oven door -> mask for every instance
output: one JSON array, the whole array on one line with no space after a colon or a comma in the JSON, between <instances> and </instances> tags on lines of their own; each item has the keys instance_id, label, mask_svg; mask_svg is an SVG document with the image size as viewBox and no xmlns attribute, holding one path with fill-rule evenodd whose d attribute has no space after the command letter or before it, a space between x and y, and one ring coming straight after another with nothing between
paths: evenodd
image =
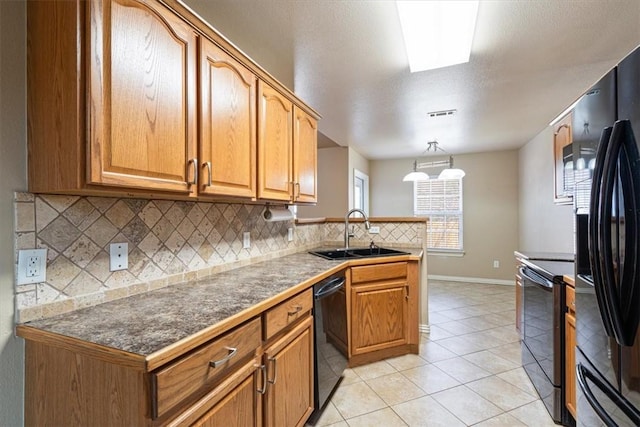
<instances>
[{"instance_id":1,"label":"oven door","mask_svg":"<svg viewBox=\"0 0 640 427\"><path fill-rule=\"evenodd\" d=\"M562 375L562 348L563 344L561 326L563 322L561 307L562 303L562 286L555 284L538 273L533 269L525 265L520 268L520 272L523 282L523 325L522 352L523 366L552 418L558 423L562 422L563 414Z\"/></svg>"}]
</instances>

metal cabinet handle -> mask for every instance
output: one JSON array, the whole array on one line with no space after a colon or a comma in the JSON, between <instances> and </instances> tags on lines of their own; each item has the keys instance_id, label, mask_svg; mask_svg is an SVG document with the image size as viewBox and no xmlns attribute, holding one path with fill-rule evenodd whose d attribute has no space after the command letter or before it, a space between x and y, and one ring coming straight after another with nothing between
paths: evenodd
<instances>
[{"instance_id":1,"label":"metal cabinet handle","mask_svg":"<svg viewBox=\"0 0 640 427\"><path fill-rule=\"evenodd\" d=\"M288 183L289 189L289 193L292 199L295 199L295 182L293 181L289 181Z\"/></svg>"},{"instance_id":2,"label":"metal cabinet handle","mask_svg":"<svg viewBox=\"0 0 640 427\"><path fill-rule=\"evenodd\" d=\"M301 311L303 307L300 305L296 305L298 306L294 306L295 311L288 311L288 316L292 316L295 315Z\"/></svg>"},{"instance_id":3,"label":"metal cabinet handle","mask_svg":"<svg viewBox=\"0 0 640 427\"><path fill-rule=\"evenodd\" d=\"M186 184L196 184L198 180L198 159L196 158L192 158L194 159L189 159L187 166L187 177L189 173L189 165L193 164L194 168L193 167L194 170L193 181L188 180Z\"/></svg>"},{"instance_id":4,"label":"metal cabinet handle","mask_svg":"<svg viewBox=\"0 0 640 427\"><path fill-rule=\"evenodd\" d=\"M205 186L210 187L212 186L212 163L209 161L203 163L203 166L207 168L208 177L207 184L205 184Z\"/></svg>"},{"instance_id":5,"label":"metal cabinet handle","mask_svg":"<svg viewBox=\"0 0 640 427\"><path fill-rule=\"evenodd\" d=\"M215 368L225 363L235 356L237 352L237 348L225 347L225 349L229 351L228 355L221 359L216 361L210 361L209 364L210 367Z\"/></svg>"},{"instance_id":6,"label":"metal cabinet handle","mask_svg":"<svg viewBox=\"0 0 640 427\"><path fill-rule=\"evenodd\" d=\"M258 388L257 392L263 395L266 393L267 385L267 376L266 367L264 364L257 367L262 371L262 389Z\"/></svg>"},{"instance_id":7,"label":"metal cabinet handle","mask_svg":"<svg viewBox=\"0 0 640 427\"><path fill-rule=\"evenodd\" d=\"M294 196L296 200L297 199L300 197L301 192L300 187L300 183L298 182L297 181L294 185L294 189L297 188L297 195Z\"/></svg>"},{"instance_id":8,"label":"metal cabinet handle","mask_svg":"<svg viewBox=\"0 0 640 427\"><path fill-rule=\"evenodd\" d=\"M277 384L276 383L277 377L277 360L274 358L268 358L268 361L273 363L273 379L271 380L267 379L267 382L273 385Z\"/></svg>"}]
</instances>

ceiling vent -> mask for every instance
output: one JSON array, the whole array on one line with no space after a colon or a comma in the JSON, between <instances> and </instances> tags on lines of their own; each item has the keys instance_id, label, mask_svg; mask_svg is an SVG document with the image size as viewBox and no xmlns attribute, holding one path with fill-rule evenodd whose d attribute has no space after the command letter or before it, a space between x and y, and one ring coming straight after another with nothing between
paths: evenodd
<instances>
[{"instance_id":1,"label":"ceiling vent","mask_svg":"<svg viewBox=\"0 0 640 427\"><path fill-rule=\"evenodd\" d=\"M450 110L433 111L428 113L427 113L430 118L433 118L456 115L457 111L456 109L452 109Z\"/></svg>"}]
</instances>

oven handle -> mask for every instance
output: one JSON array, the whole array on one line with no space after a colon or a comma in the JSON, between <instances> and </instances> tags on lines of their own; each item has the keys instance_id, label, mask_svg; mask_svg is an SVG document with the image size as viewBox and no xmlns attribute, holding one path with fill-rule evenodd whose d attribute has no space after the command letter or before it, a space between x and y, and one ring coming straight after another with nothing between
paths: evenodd
<instances>
[{"instance_id":1,"label":"oven handle","mask_svg":"<svg viewBox=\"0 0 640 427\"><path fill-rule=\"evenodd\" d=\"M343 277L338 277L329 281L325 284L314 294L314 298L317 300L324 298L336 292L344 286L346 279Z\"/></svg>"},{"instance_id":2,"label":"oven handle","mask_svg":"<svg viewBox=\"0 0 640 427\"><path fill-rule=\"evenodd\" d=\"M524 277L535 284L550 291L553 289L553 283L547 279L536 273L527 267L522 266L518 269L520 269L520 274Z\"/></svg>"},{"instance_id":3,"label":"oven handle","mask_svg":"<svg viewBox=\"0 0 640 427\"><path fill-rule=\"evenodd\" d=\"M587 379L594 383L616 406L622 410L629 419L636 425L640 425L640 413L625 397L621 395L609 384L601 380L592 372L581 363L577 363L576 370L578 384L591 406L597 414L608 427L617 427L618 425L609 415L600 403L587 383Z\"/></svg>"}]
</instances>

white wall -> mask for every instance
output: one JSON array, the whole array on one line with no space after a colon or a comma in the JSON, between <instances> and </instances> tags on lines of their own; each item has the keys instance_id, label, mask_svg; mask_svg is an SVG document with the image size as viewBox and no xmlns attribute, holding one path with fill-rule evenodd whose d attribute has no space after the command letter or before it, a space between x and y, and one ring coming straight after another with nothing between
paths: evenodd
<instances>
[{"instance_id":1,"label":"white wall","mask_svg":"<svg viewBox=\"0 0 640 427\"><path fill-rule=\"evenodd\" d=\"M23 376L24 353L23 340L14 337L14 308L13 225L13 190L26 190L26 164L25 105L26 99L25 84L25 63L26 45L25 41L26 9L24 1L0 1L0 244L0 426L19 426L23 424L23 397L24 393Z\"/></svg>"},{"instance_id":2,"label":"white wall","mask_svg":"<svg viewBox=\"0 0 640 427\"><path fill-rule=\"evenodd\" d=\"M519 217L519 238L520 242L519 249L526 251L559 252L574 253L573 220L573 210L572 205L557 205L553 203L554 182L553 177L554 170L553 149L553 133L552 128L548 127L541 132L533 139L519 150Z\"/></svg>"}]
</instances>

